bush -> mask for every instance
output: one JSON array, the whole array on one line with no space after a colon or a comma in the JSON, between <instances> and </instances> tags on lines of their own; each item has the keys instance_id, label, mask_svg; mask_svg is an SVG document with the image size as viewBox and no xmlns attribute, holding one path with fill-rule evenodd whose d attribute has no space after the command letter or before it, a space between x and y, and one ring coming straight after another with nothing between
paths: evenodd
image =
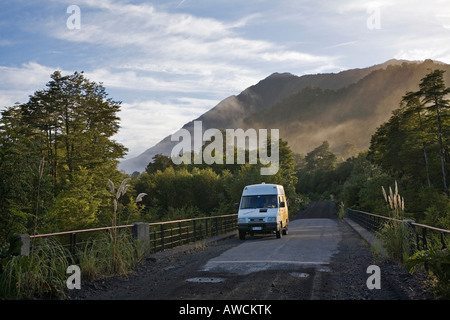
<instances>
[{"instance_id":1,"label":"bush","mask_svg":"<svg viewBox=\"0 0 450 320\"><path fill-rule=\"evenodd\" d=\"M412 254L410 244L412 240L412 230L407 226L403 223L394 221L387 221L377 233L378 238L381 240L388 256L391 260L401 263L407 261L408 257Z\"/></svg>"},{"instance_id":2,"label":"bush","mask_svg":"<svg viewBox=\"0 0 450 320\"><path fill-rule=\"evenodd\" d=\"M433 193L433 195L430 191L427 195L430 199L430 204L425 211L425 217L422 223L429 225L440 228L446 229L450 229L450 200L446 194L437 192Z\"/></svg>"},{"instance_id":3,"label":"bush","mask_svg":"<svg viewBox=\"0 0 450 320\"><path fill-rule=\"evenodd\" d=\"M432 287L439 296L444 299L450 299L450 251L448 248L444 249L432 248L433 249L419 251L410 257L406 263L411 274L421 268L427 268L431 279L430 282Z\"/></svg>"}]
</instances>

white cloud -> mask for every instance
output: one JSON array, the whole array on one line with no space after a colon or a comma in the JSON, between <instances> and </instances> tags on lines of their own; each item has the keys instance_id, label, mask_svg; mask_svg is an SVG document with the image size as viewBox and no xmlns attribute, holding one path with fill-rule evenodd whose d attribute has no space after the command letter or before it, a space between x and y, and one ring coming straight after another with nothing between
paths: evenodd
<instances>
[{"instance_id":1,"label":"white cloud","mask_svg":"<svg viewBox=\"0 0 450 320\"><path fill-rule=\"evenodd\" d=\"M45 88L46 83L50 81L51 74L57 69L50 67L41 65L35 62L27 62L18 67L14 67L0 66L0 109L6 106L11 106L17 102L24 103L28 101L28 97L34 93L34 92Z\"/></svg>"},{"instance_id":2,"label":"white cloud","mask_svg":"<svg viewBox=\"0 0 450 320\"><path fill-rule=\"evenodd\" d=\"M119 115L121 119L121 131L113 138L129 148L129 153L128 157L137 155L158 142L169 134L174 132L186 123L199 116L216 105L219 100L184 97L178 97L164 102L155 100L148 100L122 103ZM50 76L57 68L46 66L33 62L28 62L19 67L10 67L0 66L0 110L17 102L23 103L27 102L30 95L39 90L44 89L46 84L51 80ZM155 85L158 81L148 77L139 77L133 71L118 73L114 73L107 70L100 69L84 74L89 80L99 82L103 81L108 93L108 88L115 88L139 90L148 90L147 86ZM170 83L159 84L159 89L168 90ZM72 72L62 70L62 74L69 74ZM178 83L178 91L183 89Z\"/></svg>"},{"instance_id":3,"label":"white cloud","mask_svg":"<svg viewBox=\"0 0 450 320\"><path fill-rule=\"evenodd\" d=\"M307 54L290 50L273 41L253 39L244 36L238 31L262 15L258 13L253 13L239 18L234 21L226 22L211 18L198 17L190 14L166 12L147 4L133 5L110 1L101 4L91 1L84 1L92 10L82 15L82 21L81 29L73 32L64 28L57 28L51 23L47 24L47 31L56 38L72 42L111 47L116 50L127 48L127 59L132 60L146 58L158 64L165 61L181 61L188 64L195 63L226 61L234 65L257 61L263 62L267 61L267 55L281 56L283 61L291 60L295 62L306 59L310 62L322 62L322 58L313 59L313 54Z\"/></svg>"},{"instance_id":4,"label":"white cloud","mask_svg":"<svg viewBox=\"0 0 450 320\"><path fill-rule=\"evenodd\" d=\"M450 48L449 47L445 48L426 48L420 49L400 50L395 57L396 59L415 60L420 60L431 59L447 63L450 63Z\"/></svg>"},{"instance_id":5,"label":"white cloud","mask_svg":"<svg viewBox=\"0 0 450 320\"><path fill-rule=\"evenodd\" d=\"M125 103L121 104L121 111L119 115L121 118L121 127L120 131L114 138L129 148L129 153L125 158L130 158L136 156L157 143L167 136L175 132L188 122L198 117L216 105L220 101L207 99L182 98L171 101L164 102L153 100Z\"/></svg>"},{"instance_id":6,"label":"white cloud","mask_svg":"<svg viewBox=\"0 0 450 320\"><path fill-rule=\"evenodd\" d=\"M39 86L43 87L48 80L55 69L50 67L41 65L35 62L24 63L21 67L10 67L0 66L0 86L4 88L7 87L20 87L26 90L35 89Z\"/></svg>"},{"instance_id":7,"label":"white cloud","mask_svg":"<svg viewBox=\"0 0 450 320\"><path fill-rule=\"evenodd\" d=\"M67 30L62 9L62 17L41 15L30 20L21 22L26 30L31 30L54 45L46 53L61 50L60 55L67 54L64 60L57 62L64 68L63 73L72 73L74 66L79 70L84 70L87 78L104 84L107 92L114 91L114 99L121 100L125 97L133 97L123 102L121 116L122 129L118 136L134 155L151 146L181 126L214 106L229 95L238 93L274 72L289 72L297 74L337 71L357 66L363 67L383 62L391 58L419 60L430 58L450 63L450 3L446 0L396 0L362 1L354 0L332 1L288 0L275 2L264 0L243 3L236 0L200 1L170 1L163 4L137 3L127 0L78 0L76 4L81 8L81 30ZM0 108L18 101L25 102L34 91L44 88L55 68L51 67L54 62L42 54L40 59L31 58L14 66L0 66ZM381 30L369 30L366 23L371 5L380 7ZM0 47L7 49L15 45L18 40L12 36L0 40ZM73 4L71 0L51 1L50 7ZM197 6L208 6L198 10Z\"/></svg>"},{"instance_id":8,"label":"white cloud","mask_svg":"<svg viewBox=\"0 0 450 320\"><path fill-rule=\"evenodd\" d=\"M284 61L298 62L306 64L317 63L324 63L334 59L333 57L320 56L310 55L312 54L303 53L295 51L283 51L285 52L271 53L264 53L261 55L262 59L270 62L273 61L279 61L286 62Z\"/></svg>"},{"instance_id":9,"label":"white cloud","mask_svg":"<svg viewBox=\"0 0 450 320\"><path fill-rule=\"evenodd\" d=\"M257 82L267 75L248 68L229 65L222 63L194 62L187 64L181 61L164 61L160 64L139 64L140 59L131 64L127 64L113 68L103 68L85 72L87 78L97 82L102 82L105 87L124 91L155 92L164 93L168 95L183 94L183 95L202 94L212 95L222 99L233 93L238 93Z\"/></svg>"}]
</instances>

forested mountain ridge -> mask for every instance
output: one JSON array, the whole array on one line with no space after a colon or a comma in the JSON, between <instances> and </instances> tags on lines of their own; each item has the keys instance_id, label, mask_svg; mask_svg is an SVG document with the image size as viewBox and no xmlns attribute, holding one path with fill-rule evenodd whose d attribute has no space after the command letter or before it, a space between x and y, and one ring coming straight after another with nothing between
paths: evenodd
<instances>
[{"instance_id":1,"label":"forested mountain ridge","mask_svg":"<svg viewBox=\"0 0 450 320\"><path fill-rule=\"evenodd\" d=\"M361 149L367 149L372 135L379 126L390 118L392 111L398 108L404 94L409 91L417 91L420 80L431 70L437 69L450 70L450 66L428 60L422 63L410 63L404 62L400 65L388 65L386 69L374 70L356 83L334 90L313 86L308 87L296 92L278 103L256 114L252 114L245 119L246 127L261 128L279 128L281 137L287 141L294 152L306 154L327 139L332 150L339 153L346 144L350 143ZM450 73L445 75L447 83L450 79Z\"/></svg>"},{"instance_id":2,"label":"forested mountain ridge","mask_svg":"<svg viewBox=\"0 0 450 320\"><path fill-rule=\"evenodd\" d=\"M348 70L336 73L296 76L289 73L275 73L246 89L237 96L230 96L195 120L202 121L203 130L211 128L223 129L250 128L280 129L280 137L288 142L293 151L297 153L307 153L323 141L328 139L332 150L339 153L345 145L352 144L359 149L366 149L369 145L371 136L379 125L388 120L393 110L397 108L405 92L416 90L420 79L432 69L450 70L450 65L430 60L415 62L400 60L390 60L384 63L367 68ZM129 173L136 171L142 172L156 154L169 155L176 142L172 142L169 136L156 145L148 149L137 157L120 162L119 169ZM182 127L191 131L193 127L193 120ZM446 80L450 80L450 73L445 73Z\"/></svg>"}]
</instances>

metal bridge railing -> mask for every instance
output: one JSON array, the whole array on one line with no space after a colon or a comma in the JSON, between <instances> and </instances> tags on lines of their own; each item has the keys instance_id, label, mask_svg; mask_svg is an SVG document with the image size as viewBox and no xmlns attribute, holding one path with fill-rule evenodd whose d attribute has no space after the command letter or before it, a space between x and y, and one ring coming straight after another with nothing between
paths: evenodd
<instances>
[{"instance_id":1,"label":"metal bridge railing","mask_svg":"<svg viewBox=\"0 0 450 320\"><path fill-rule=\"evenodd\" d=\"M137 223L125 225L76 230L44 234L30 235L24 234L18 235L19 246L21 255L28 255L33 250L33 246L37 245L38 239L49 238L57 239L57 243L67 247L73 255L81 244L101 238L99 234L110 231L125 232L131 232L134 237L147 242L147 247L151 253L161 251L201 240L237 230L237 214L216 216L151 223ZM144 239L142 235L137 235L137 225L144 225Z\"/></svg>"},{"instance_id":2,"label":"metal bridge railing","mask_svg":"<svg viewBox=\"0 0 450 320\"><path fill-rule=\"evenodd\" d=\"M346 208L348 217L368 230L374 232L379 231L385 222L392 221L398 223L402 223L410 227L413 232L414 243L416 250L427 250L432 245L439 245L443 249L447 248L447 244L450 236L450 230L443 229L417 223L412 220L401 220L366 212Z\"/></svg>"},{"instance_id":3,"label":"metal bridge railing","mask_svg":"<svg viewBox=\"0 0 450 320\"><path fill-rule=\"evenodd\" d=\"M225 215L213 217L186 219L173 221L153 223L149 223L150 242L150 246L153 252L163 251L168 248L172 248L190 243L194 243L200 240L237 230L237 214L232 214L228 215Z\"/></svg>"}]
</instances>

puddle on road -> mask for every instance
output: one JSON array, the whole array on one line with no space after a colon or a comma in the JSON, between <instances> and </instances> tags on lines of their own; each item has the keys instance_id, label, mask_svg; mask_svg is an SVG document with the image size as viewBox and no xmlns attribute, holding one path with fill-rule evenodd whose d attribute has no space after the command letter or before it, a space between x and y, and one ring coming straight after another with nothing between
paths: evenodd
<instances>
[{"instance_id":1,"label":"puddle on road","mask_svg":"<svg viewBox=\"0 0 450 320\"><path fill-rule=\"evenodd\" d=\"M295 272L291 272L290 275L294 277L301 278L306 278L310 276L308 273Z\"/></svg>"},{"instance_id":2,"label":"puddle on road","mask_svg":"<svg viewBox=\"0 0 450 320\"><path fill-rule=\"evenodd\" d=\"M191 282L202 283L217 283L224 282L225 280L224 278L210 277L193 277L195 278L190 278L185 281Z\"/></svg>"},{"instance_id":3,"label":"puddle on road","mask_svg":"<svg viewBox=\"0 0 450 320\"><path fill-rule=\"evenodd\" d=\"M317 268L316 271L321 272L331 272L331 269L330 268L326 266L324 266Z\"/></svg>"},{"instance_id":4,"label":"puddle on road","mask_svg":"<svg viewBox=\"0 0 450 320\"><path fill-rule=\"evenodd\" d=\"M289 274L294 277L301 278L306 278L310 276L310 274L309 273L299 272L290 272ZM332 271L331 270L328 266L319 266L315 268L316 273L317 272L323 272L327 273Z\"/></svg>"}]
</instances>

